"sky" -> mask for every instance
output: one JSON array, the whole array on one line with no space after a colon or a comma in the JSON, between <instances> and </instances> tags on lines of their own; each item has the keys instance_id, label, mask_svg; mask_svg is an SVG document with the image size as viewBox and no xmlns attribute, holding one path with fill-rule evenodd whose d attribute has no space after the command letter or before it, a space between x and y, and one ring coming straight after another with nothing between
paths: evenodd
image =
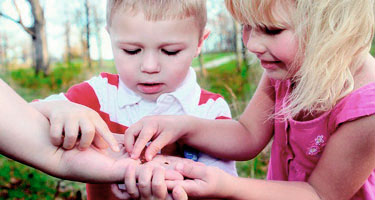
<instances>
[{"instance_id":1,"label":"sky","mask_svg":"<svg viewBox=\"0 0 375 200\"><path fill-rule=\"evenodd\" d=\"M73 16L74 10L80 7L83 8L83 0L78 1L76 0L40 0L41 4L45 11L46 24L47 30L48 49L52 58L60 59L64 53L65 47L64 24L68 16ZM14 22L0 16L0 35L5 34L8 36L10 45L9 45L12 50L9 54L15 54L19 55L22 50L22 45L30 46L31 43L29 35L23 30L21 26ZM102 54L104 59L113 59L109 38L107 33L104 28L104 22L100 30L100 34L102 45ZM220 12L226 12L224 6L223 0L207 0L208 18L213 18ZM23 22L26 26L30 26L32 24L32 20L30 11L30 7L26 0L16 0L18 6L21 12ZM12 0L0 0L0 11L17 20L19 19ZM91 46L92 48L90 52L92 59L98 59L98 53L95 37L92 36L90 40ZM105 18L105 8L106 0L90 0L89 1L99 5L99 15ZM71 43L73 46L79 44L78 36L79 34L77 29L72 25L72 32ZM211 30L211 34L209 40L213 41L218 39L217 34ZM211 29L209 24L206 26Z\"/></svg>"}]
</instances>

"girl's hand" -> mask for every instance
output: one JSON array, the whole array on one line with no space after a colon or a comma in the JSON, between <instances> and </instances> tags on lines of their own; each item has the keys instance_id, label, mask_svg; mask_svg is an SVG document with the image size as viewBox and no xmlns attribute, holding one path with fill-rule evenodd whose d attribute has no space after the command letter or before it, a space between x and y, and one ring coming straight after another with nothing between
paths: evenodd
<instances>
[{"instance_id":1,"label":"girl's hand","mask_svg":"<svg viewBox=\"0 0 375 200\"><path fill-rule=\"evenodd\" d=\"M118 184L112 184L111 188L113 193L117 198L124 199L138 198L145 199L170 199L171 197L168 193L166 184L165 180L183 180L183 176L177 172L178 171L173 170L177 161L180 162L182 158L180 158L160 155L156 157L155 156L154 160L148 162L140 165L135 163L126 167L125 172L124 180L125 186L125 190L119 188ZM184 192L180 189L175 190L174 195L175 199L184 199Z\"/></svg>"},{"instance_id":2,"label":"girl's hand","mask_svg":"<svg viewBox=\"0 0 375 200\"><path fill-rule=\"evenodd\" d=\"M230 195L229 191L233 191L231 182L234 177L215 167L210 167L198 162L190 162L178 163L176 166L176 171L180 172L184 177L189 179L172 181L167 181L167 186L169 190L181 187L183 190L179 192L186 192L189 197L204 198L226 198Z\"/></svg>"},{"instance_id":3,"label":"girl's hand","mask_svg":"<svg viewBox=\"0 0 375 200\"><path fill-rule=\"evenodd\" d=\"M113 151L119 152L119 148L117 142L104 121L97 112L85 106L71 102L62 100L63 101L42 101L30 103L49 119L51 125L50 130L51 141L56 146L61 146L65 149L73 149L79 141L78 149L83 150L87 149L93 142L97 148L103 149L108 147L107 142Z\"/></svg>"},{"instance_id":4,"label":"girl's hand","mask_svg":"<svg viewBox=\"0 0 375 200\"><path fill-rule=\"evenodd\" d=\"M167 145L173 143L183 136L187 131L188 118L185 116L147 116L131 126L126 130L125 135L124 143L126 150L131 156L134 160L139 158L144 148L146 147L145 154L145 160L149 161L160 152L161 149ZM146 146L149 141L150 143L148 147Z\"/></svg>"}]
</instances>

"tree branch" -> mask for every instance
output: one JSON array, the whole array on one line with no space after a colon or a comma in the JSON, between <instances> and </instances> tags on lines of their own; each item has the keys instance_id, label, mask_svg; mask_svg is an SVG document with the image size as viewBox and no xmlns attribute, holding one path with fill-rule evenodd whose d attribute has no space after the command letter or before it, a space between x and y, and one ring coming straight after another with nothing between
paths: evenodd
<instances>
[{"instance_id":1,"label":"tree branch","mask_svg":"<svg viewBox=\"0 0 375 200\"><path fill-rule=\"evenodd\" d=\"M0 16L4 17L4 18L14 22L18 24L28 33L32 36L34 36L35 33L32 30L32 29L25 26L24 25L21 21L15 19L1 12L0 11Z\"/></svg>"}]
</instances>

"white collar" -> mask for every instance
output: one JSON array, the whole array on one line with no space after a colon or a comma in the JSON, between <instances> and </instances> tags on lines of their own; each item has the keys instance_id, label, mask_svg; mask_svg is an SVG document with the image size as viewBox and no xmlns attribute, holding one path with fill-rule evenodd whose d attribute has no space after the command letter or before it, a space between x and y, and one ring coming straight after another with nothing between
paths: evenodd
<instances>
[{"instance_id":1,"label":"white collar","mask_svg":"<svg viewBox=\"0 0 375 200\"><path fill-rule=\"evenodd\" d=\"M170 97L174 97L187 114L192 113L196 106L198 106L199 101L200 97L201 89L196 80L196 74L193 68L190 68L185 79L178 88L174 91L170 93L165 93L159 96L156 102L155 101L156 105L164 101ZM121 80L119 80L118 95L118 101L121 108L125 106L137 104L141 101L147 101L126 86Z\"/></svg>"}]
</instances>

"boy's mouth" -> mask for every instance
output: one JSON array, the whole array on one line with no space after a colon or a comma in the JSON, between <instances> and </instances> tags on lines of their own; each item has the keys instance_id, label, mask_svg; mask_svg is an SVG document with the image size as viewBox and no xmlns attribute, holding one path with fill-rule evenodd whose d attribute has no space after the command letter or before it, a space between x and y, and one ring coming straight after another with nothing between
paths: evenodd
<instances>
[{"instance_id":1,"label":"boy's mouth","mask_svg":"<svg viewBox=\"0 0 375 200\"><path fill-rule=\"evenodd\" d=\"M142 93L149 94L153 94L161 92L163 84L161 83L140 83L139 85L138 83L138 88Z\"/></svg>"}]
</instances>

